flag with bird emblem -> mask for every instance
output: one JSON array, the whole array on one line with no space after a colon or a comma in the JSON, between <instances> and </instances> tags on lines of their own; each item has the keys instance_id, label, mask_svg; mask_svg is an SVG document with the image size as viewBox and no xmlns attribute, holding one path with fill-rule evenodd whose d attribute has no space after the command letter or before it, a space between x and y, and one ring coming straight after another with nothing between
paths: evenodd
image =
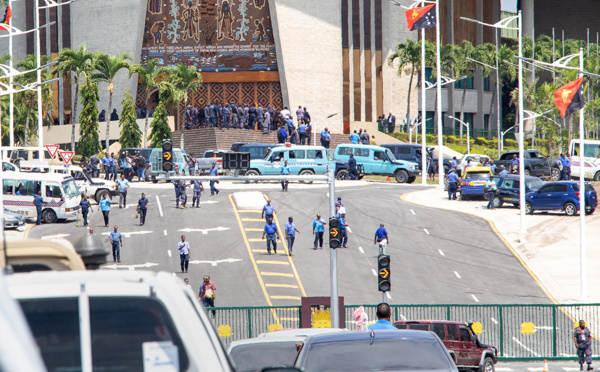
<instances>
[{"instance_id":1,"label":"flag with bird emblem","mask_svg":"<svg viewBox=\"0 0 600 372\"><path fill-rule=\"evenodd\" d=\"M555 102L561 114L562 118L564 118L574 112L583 108L584 107L583 94L583 77L564 85L554 92Z\"/></svg>"},{"instance_id":2,"label":"flag with bird emblem","mask_svg":"<svg viewBox=\"0 0 600 372\"><path fill-rule=\"evenodd\" d=\"M425 6L408 9L405 13L407 18L407 22L408 28L411 31L427 28L432 28L436 27L437 22L436 17L436 11L435 4Z\"/></svg>"},{"instance_id":3,"label":"flag with bird emblem","mask_svg":"<svg viewBox=\"0 0 600 372\"><path fill-rule=\"evenodd\" d=\"M9 3L4 13L4 16L2 21L0 24L0 30L8 31L9 30L8 27L10 20L12 16L12 11Z\"/></svg>"}]
</instances>

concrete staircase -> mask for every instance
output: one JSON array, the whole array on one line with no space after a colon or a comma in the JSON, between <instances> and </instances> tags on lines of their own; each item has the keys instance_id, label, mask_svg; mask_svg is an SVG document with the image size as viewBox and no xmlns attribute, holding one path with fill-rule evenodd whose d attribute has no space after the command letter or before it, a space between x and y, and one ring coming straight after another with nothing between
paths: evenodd
<instances>
[{"instance_id":1,"label":"concrete staircase","mask_svg":"<svg viewBox=\"0 0 600 372\"><path fill-rule=\"evenodd\" d=\"M277 137L274 131L267 135L259 131L240 129L227 129L221 130L217 128L199 128L201 129L184 130L184 148L186 153L201 156L205 151L218 149L221 150L226 150L230 149L232 144L238 142L264 143L271 144L277 143ZM333 149L339 144L349 142L347 134L332 134L330 148ZM173 143L175 148L179 148L181 132L177 131L173 133ZM320 145L319 138L320 134L317 134L317 145Z\"/></svg>"}]
</instances>

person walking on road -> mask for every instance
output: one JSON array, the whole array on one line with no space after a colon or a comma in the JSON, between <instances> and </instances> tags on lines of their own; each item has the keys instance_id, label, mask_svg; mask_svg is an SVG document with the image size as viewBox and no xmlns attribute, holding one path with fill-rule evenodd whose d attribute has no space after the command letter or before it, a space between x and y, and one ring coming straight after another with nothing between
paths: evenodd
<instances>
[{"instance_id":1,"label":"person walking on road","mask_svg":"<svg viewBox=\"0 0 600 372\"><path fill-rule=\"evenodd\" d=\"M183 208L187 208L186 203L187 205L187 197L186 190L189 185L187 185L185 180L181 180L179 183L180 191L181 203L181 207Z\"/></svg>"},{"instance_id":2,"label":"person walking on road","mask_svg":"<svg viewBox=\"0 0 600 372\"><path fill-rule=\"evenodd\" d=\"M112 248L113 258L114 262L121 262L120 257L120 247L121 249L123 244L122 241L122 236L120 232L118 231L118 227L116 224L113 231L109 233L109 240L111 244Z\"/></svg>"},{"instance_id":3,"label":"person walking on road","mask_svg":"<svg viewBox=\"0 0 600 372\"><path fill-rule=\"evenodd\" d=\"M201 194L204 190L204 188L201 180L194 180L192 181L193 189L193 196L192 207L196 206L198 208L200 207L199 203L200 205Z\"/></svg>"},{"instance_id":4,"label":"person walking on road","mask_svg":"<svg viewBox=\"0 0 600 372\"><path fill-rule=\"evenodd\" d=\"M321 214L317 214L316 218L313 222L314 247L315 251L316 250L318 245L321 249L323 248L323 244L324 226L326 223L325 219L321 218Z\"/></svg>"},{"instance_id":5,"label":"person walking on road","mask_svg":"<svg viewBox=\"0 0 600 372\"><path fill-rule=\"evenodd\" d=\"M448 200L457 200L456 194L458 183L458 177L454 168L452 168L447 176L448 184Z\"/></svg>"},{"instance_id":6,"label":"person walking on road","mask_svg":"<svg viewBox=\"0 0 600 372\"><path fill-rule=\"evenodd\" d=\"M286 235L288 247L288 255L292 257L292 252L293 246L295 239L295 235L297 231L299 234L299 230L296 227L295 223L293 221L293 217L289 216L288 221L285 226Z\"/></svg>"},{"instance_id":7,"label":"person walking on road","mask_svg":"<svg viewBox=\"0 0 600 372\"><path fill-rule=\"evenodd\" d=\"M591 334L590 330L586 327L586 323L583 319L579 321L579 326L575 328L573 335L579 361L580 367L580 371L583 371L583 367L584 363L587 363L587 371L593 370L592 366L592 355L591 338Z\"/></svg>"},{"instance_id":8,"label":"person walking on road","mask_svg":"<svg viewBox=\"0 0 600 372\"><path fill-rule=\"evenodd\" d=\"M519 163L519 159L517 158L517 154L513 154L513 157L510 162L510 172L513 173L517 173L518 171Z\"/></svg>"},{"instance_id":9,"label":"person walking on road","mask_svg":"<svg viewBox=\"0 0 600 372\"><path fill-rule=\"evenodd\" d=\"M385 240L389 243L388 233L385 228L383 223L381 223L379 228L376 230L374 240L374 246L382 241Z\"/></svg>"},{"instance_id":10,"label":"person walking on road","mask_svg":"<svg viewBox=\"0 0 600 372\"><path fill-rule=\"evenodd\" d=\"M99 207L98 210L101 210L103 214L105 224L105 228L109 226L109 220L110 206L111 202L108 196L108 194L104 194L102 198L99 203Z\"/></svg>"},{"instance_id":11,"label":"person walking on road","mask_svg":"<svg viewBox=\"0 0 600 372\"><path fill-rule=\"evenodd\" d=\"M119 194L119 208L125 208L126 206L126 199L128 190L130 186L130 185L124 174L122 174L120 179L117 183Z\"/></svg>"},{"instance_id":12,"label":"person walking on road","mask_svg":"<svg viewBox=\"0 0 600 372\"><path fill-rule=\"evenodd\" d=\"M135 160L137 165L137 170L138 182L145 181L146 159L138 152Z\"/></svg>"},{"instance_id":13,"label":"person walking on road","mask_svg":"<svg viewBox=\"0 0 600 372\"><path fill-rule=\"evenodd\" d=\"M380 303L377 307L376 315L378 320L377 322L367 327L367 331L378 330L397 330L397 328L391 324L391 310L390 306L386 303Z\"/></svg>"},{"instance_id":14,"label":"person walking on road","mask_svg":"<svg viewBox=\"0 0 600 372\"><path fill-rule=\"evenodd\" d=\"M181 240L178 244L177 248L180 253L180 260L181 272L183 273L187 273L188 271L189 262L190 258L190 247L189 242L186 241L185 236L186 235L182 235Z\"/></svg>"},{"instance_id":15,"label":"person walking on road","mask_svg":"<svg viewBox=\"0 0 600 372\"><path fill-rule=\"evenodd\" d=\"M176 198L176 209L180 207L179 206L181 195L181 189L180 185L181 181L179 180L173 180L172 183L174 187ZM180 176L179 169L177 166L175 169L175 177L179 177Z\"/></svg>"},{"instance_id":16,"label":"person walking on road","mask_svg":"<svg viewBox=\"0 0 600 372\"><path fill-rule=\"evenodd\" d=\"M41 195L41 191L38 191L36 195L34 197L34 204L36 207L37 217L36 221L36 225L41 225L42 217L42 212L43 198Z\"/></svg>"},{"instance_id":17,"label":"person walking on road","mask_svg":"<svg viewBox=\"0 0 600 372\"><path fill-rule=\"evenodd\" d=\"M292 173L291 172L287 159L286 161L285 159L284 164L281 168L281 175L289 175ZM281 181L282 191L286 192L288 191L288 187L289 181L285 180L286 181L283 180Z\"/></svg>"},{"instance_id":18,"label":"person walking on road","mask_svg":"<svg viewBox=\"0 0 600 372\"><path fill-rule=\"evenodd\" d=\"M147 211L147 207L149 203L148 199L146 198L145 193L142 193L140 198L138 202L137 210L139 215L140 221L140 226L143 226L145 223Z\"/></svg>"},{"instance_id":19,"label":"person walking on road","mask_svg":"<svg viewBox=\"0 0 600 372\"><path fill-rule=\"evenodd\" d=\"M486 182L486 183L484 187L488 197L488 202L487 209L494 209L494 202L496 195L497 191L497 187L496 183L492 180L491 179Z\"/></svg>"},{"instance_id":20,"label":"person walking on road","mask_svg":"<svg viewBox=\"0 0 600 372\"><path fill-rule=\"evenodd\" d=\"M340 214L339 220L340 240L341 245L343 248L347 248L347 239L348 241L347 228L348 224L346 223L345 216L346 216L345 212Z\"/></svg>"},{"instance_id":21,"label":"person walking on road","mask_svg":"<svg viewBox=\"0 0 600 372\"><path fill-rule=\"evenodd\" d=\"M267 239L266 244L267 242L267 252L269 256L271 253L271 243L272 243L274 254L277 254L277 241L280 240L280 235L277 227L272 218L268 218L267 222L264 228L262 238L264 240L266 235Z\"/></svg>"},{"instance_id":22,"label":"person walking on road","mask_svg":"<svg viewBox=\"0 0 600 372\"><path fill-rule=\"evenodd\" d=\"M210 180L210 182L211 196L216 195L214 194L218 195L219 191L215 186L216 183L218 183L218 180ZM210 171L210 176L211 176L215 177L219 175L218 172L218 168L216 167L216 163L212 163Z\"/></svg>"},{"instance_id":23,"label":"person walking on road","mask_svg":"<svg viewBox=\"0 0 600 372\"><path fill-rule=\"evenodd\" d=\"M357 178L357 162L353 154L350 154L349 161L348 159L347 171L350 178L350 180L356 180ZM357 139L357 143L358 145L358 141Z\"/></svg>"},{"instance_id":24,"label":"person walking on road","mask_svg":"<svg viewBox=\"0 0 600 372\"><path fill-rule=\"evenodd\" d=\"M114 153L111 153L110 159L111 161L110 165L111 177L108 179L111 179L116 182L117 180L117 160L114 155Z\"/></svg>"},{"instance_id":25,"label":"person walking on road","mask_svg":"<svg viewBox=\"0 0 600 372\"><path fill-rule=\"evenodd\" d=\"M216 296L216 287L214 283L210 280L210 276L206 275L203 278L203 282L200 287L199 292L199 298L202 302L206 309L207 308L211 307L213 308L212 312L214 318L216 314L216 312L214 309L215 306L214 303Z\"/></svg>"},{"instance_id":26,"label":"person walking on road","mask_svg":"<svg viewBox=\"0 0 600 372\"><path fill-rule=\"evenodd\" d=\"M560 180L569 180L571 179L570 174L571 176L571 159L563 153L561 153L560 156L559 160L562 166L561 174L560 176Z\"/></svg>"},{"instance_id":27,"label":"person walking on road","mask_svg":"<svg viewBox=\"0 0 600 372\"><path fill-rule=\"evenodd\" d=\"M81 200L80 203L81 210L84 222L84 226L88 226L88 221L87 216L88 218L88 212L91 210L93 213L93 209L91 208L91 204L88 199L86 195L83 195Z\"/></svg>"},{"instance_id":28,"label":"person walking on road","mask_svg":"<svg viewBox=\"0 0 600 372\"><path fill-rule=\"evenodd\" d=\"M261 218L265 218L266 222L269 222L270 219L274 221L274 214L276 214L276 212L275 207L271 204L271 200L269 198L266 203L263 207L262 211Z\"/></svg>"}]
</instances>

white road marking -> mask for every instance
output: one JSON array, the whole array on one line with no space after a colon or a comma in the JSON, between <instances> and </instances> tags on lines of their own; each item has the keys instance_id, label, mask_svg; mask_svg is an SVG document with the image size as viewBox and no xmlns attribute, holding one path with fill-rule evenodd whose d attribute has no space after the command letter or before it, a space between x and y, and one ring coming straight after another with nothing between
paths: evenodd
<instances>
[{"instance_id":1,"label":"white road marking","mask_svg":"<svg viewBox=\"0 0 600 372\"><path fill-rule=\"evenodd\" d=\"M387 298L391 300L392 298L390 294L388 293L390 292L386 292L386 294Z\"/></svg>"},{"instance_id":2,"label":"white road marking","mask_svg":"<svg viewBox=\"0 0 600 372\"><path fill-rule=\"evenodd\" d=\"M527 369L532 372L537 371L542 371L544 370L542 366L542 368L538 367L528 367Z\"/></svg>"},{"instance_id":3,"label":"white road marking","mask_svg":"<svg viewBox=\"0 0 600 372\"><path fill-rule=\"evenodd\" d=\"M171 250L168 250L167 252L169 257L173 257L172 256Z\"/></svg>"},{"instance_id":4,"label":"white road marking","mask_svg":"<svg viewBox=\"0 0 600 372\"><path fill-rule=\"evenodd\" d=\"M49 240L62 238L70 236L72 234L57 234L55 235L50 235L44 236L40 239L45 240Z\"/></svg>"},{"instance_id":5,"label":"white road marking","mask_svg":"<svg viewBox=\"0 0 600 372\"><path fill-rule=\"evenodd\" d=\"M153 233L153 231L141 231L137 232L121 232L121 233L124 237L129 238L132 236L130 235L143 235ZM101 234L104 235L108 235L111 233L109 232L105 232Z\"/></svg>"},{"instance_id":6,"label":"white road marking","mask_svg":"<svg viewBox=\"0 0 600 372\"><path fill-rule=\"evenodd\" d=\"M438 253L439 252L441 256L445 256L444 252L440 249L438 249Z\"/></svg>"},{"instance_id":7,"label":"white road marking","mask_svg":"<svg viewBox=\"0 0 600 372\"><path fill-rule=\"evenodd\" d=\"M525 349L533 354L534 356L539 357L540 355L526 346L515 337L513 335L512 340L521 346ZM529 371L543 371L543 368L528 368Z\"/></svg>"},{"instance_id":8,"label":"white road marking","mask_svg":"<svg viewBox=\"0 0 600 372\"><path fill-rule=\"evenodd\" d=\"M352 231L350 227L348 226L347 225L347 229L349 233L352 233Z\"/></svg>"},{"instance_id":9,"label":"white road marking","mask_svg":"<svg viewBox=\"0 0 600 372\"><path fill-rule=\"evenodd\" d=\"M147 263L143 264L125 265L119 265L115 263L115 264L108 265L104 266L104 268L117 269L129 269L127 270L133 271L137 268L146 268L160 265L157 263Z\"/></svg>"},{"instance_id":10,"label":"white road marking","mask_svg":"<svg viewBox=\"0 0 600 372\"><path fill-rule=\"evenodd\" d=\"M475 302L479 302L478 298L474 295L473 294L471 295L473 299Z\"/></svg>"},{"instance_id":11,"label":"white road marking","mask_svg":"<svg viewBox=\"0 0 600 372\"><path fill-rule=\"evenodd\" d=\"M190 264L211 264L212 266L216 266L220 263L230 263L242 261L242 259L235 259L230 258L226 259L213 261L203 261L197 260L189 261Z\"/></svg>"},{"instance_id":12,"label":"white road marking","mask_svg":"<svg viewBox=\"0 0 600 372\"><path fill-rule=\"evenodd\" d=\"M375 270L376 269L371 269L374 276L377 276L377 274Z\"/></svg>"},{"instance_id":13,"label":"white road marking","mask_svg":"<svg viewBox=\"0 0 600 372\"><path fill-rule=\"evenodd\" d=\"M167 230L163 230L165 236L167 236Z\"/></svg>"},{"instance_id":14,"label":"white road marking","mask_svg":"<svg viewBox=\"0 0 600 372\"><path fill-rule=\"evenodd\" d=\"M491 317L491 320L496 324L498 324L498 322L495 318Z\"/></svg>"},{"instance_id":15,"label":"white road marking","mask_svg":"<svg viewBox=\"0 0 600 372\"><path fill-rule=\"evenodd\" d=\"M362 247L359 246L359 250L363 255L365 253Z\"/></svg>"},{"instance_id":16,"label":"white road marking","mask_svg":"<svg viewBox=\"0 0 600 372\"><path fill-rule=\"evenodd\" d=\"M156 198L159 211L160 216L162 217L164 216L162 208L159 197L160 196L156 195Z\"/></svg>"},{"instance_id":17,"label":"white road marking","mask_svg":"<svg viewBox=\"0 0 600 372\"><path fill-rule=\"evenodd\" d=\"M561 368L565 371L578 371L581 370L577 367L563 367Z\"/></svg>"},{"instance_id":18,"label":"white road marking","mask_svg":"<svg viewBox=\"0 0 600 372\"><path fill-rule=\"evenodd\" d=\"M424 228L424 232L428 235L430 235L430 234L426 228Z\"/></svg>"},{"instance_id":19,"label":"white road marking","mask_svg":"<svg viewBox=\"0 0 600 372\"><path fill-rule=\"evenodd\" d=\"M455 274L457 278L461 279L461 278L460 274L456 271L454 271L454 275Z\"/></svg>"},{"instance_id":20,"label":"white road marking","mask_svg":"<svg viewBox=\"0 0 600 372\"><path fill-rule=\"evenodd\" d=\"M230 229L231 228L222 227L220 226L216 228L204 229L197 229L187 228L178 230L178 231L185 232L202 232L203 235L207 235L209 231L225 231Z\"/></svg>"},{"instance_id":21,"label":"white road marking","mask_svg":"<svg viewBox=\"0 0 600 372\"><path fill-rule=\"evenodd\" d=\"M410 210L413 215L417 215L416 214L413 209L410 209Z\"/></svg>"},{"instance_id":22,"label":"white road marking","mask_svg":"<svg viewBox=\"0 0 600 372\"><path fill-rule=\"evenodd\" d=\"M514 371L513 369L509 368L500 368L496 367L495 370L495 371L500 372L509 372Z\"/></svg>"}]
</instances>

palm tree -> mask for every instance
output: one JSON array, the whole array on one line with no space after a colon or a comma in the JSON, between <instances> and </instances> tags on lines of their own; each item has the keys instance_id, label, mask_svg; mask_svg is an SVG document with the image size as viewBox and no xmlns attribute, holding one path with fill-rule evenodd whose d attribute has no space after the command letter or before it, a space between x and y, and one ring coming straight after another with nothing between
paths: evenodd
<instances>
[{"instance_id":1,"label":"palm tree","mask_svg":"<svg viewBox=\"0 0 600 372\"><path fill-rule=\"evenodd\" d=\"M75 82L75 97L72 104L72 116L71 118L72 128L71 150L75 150L75 124L77 120L77 103L79 92L79 87L83 80L90 76L94 68L94 55L87 52L87 45L82 43L77 50L66 48L59 52L57 60L58 64L53 70L52 74L62 73L63 76L71 72L71 80Z\"/></svg>"},{"instance_id":2,"label":"palm tree","mask_svg":"<svg viewBox=\"0 0 600 372\"><path fill-rule=\"evenodd\" d=\"M29 125L32 118L32 114L33 108L37 102L37 91L33 90L29 90L22 92L19 98L23 99L23 104L28 107L28 112L25 120L24 135L24 146L28 146L29 136ZM37 69L37 57L32 54L28 54L24 60L20 61L15 66L26 71ZM18 76L15 80L18 84L25 85L37 82L37 74L35 71L27 74ZM48 110L48 103L52 98L51 86L47 84L42 87L42 103ZM42 74L42 81L47 81L51 78L47 72L43 69ZM48 63L49 58L45 55L41 57L41 65ZM35 116L37 118L37 112Z\"/></svg>"},{"instance_id":3,"label":"palm tree","mask_svg":"<svg viewBox=\"0 0 600 372\"><path fill-rule=\"evenodd\" d=\"M185 127L182 123L180 105L183 100L184 104L184 107L187 107L189 93L197 91L202 83L202 77L200 73L198 73L195 67L181 64L175 68L169 69L168 72L167 82L169 83L168 89L177 110L177 122L180 127L181 132L180 143L180 148L184 150L184 137L183 132Z\"/></svg>"},{"instance_id":4,"label":"palm tree","mask_svg":"<svg viewBox=\"0 0 600 372\"><path fill-rule=\"evenodd\" d=\"M126 53L120 53L115 56L110 56L103 53L98 53L95 57L95 61L94 66L97 72L92 75L95 81L108 83L109 101L107 115L111 114L112 104L112 99L114 91L114 87L113 83L116 76L121 69L129 69L130 65L126 60L132 60L132 57ZM108 151L109 144L110 115L108 121L107 119L106 136L106 148Z\"/></svg>"},{"instance_id":5,"label":"palm tree","mask_svg":"<svg viewBox=\"0 0 600 372\"><path fill-rule=\"evenodd\" d=\"M388 65L393 66L394 62L398 59L398 66L397 68L398 76L402 76L402 72L409 73L410 77L407 99L406 119L410 117L410 101L413 79L414 75L420 71L421 65L421 47L420 43L416 43L412 40L407 40L406 43L401 43L396 46L395 52L388 57Z\"/></svg>"},{"instance_id":6,"label":"palm tree","mask_svg":"<svg viewBox=\"0 0 600 372\"><path fill-rule=\"evenodd\" d=\"M154 59L147 62L146 66L140 65L133 65L130 69L130 77L137 72L141 81L140 85L146 92L145 108L146 110L145 125L143 146L147 147L149 123L149 100L152 94L159 90L161 84L158 80L159 76L169 70L166 68L158 68L158 59Z\"/></svg>"}]
</instances>

